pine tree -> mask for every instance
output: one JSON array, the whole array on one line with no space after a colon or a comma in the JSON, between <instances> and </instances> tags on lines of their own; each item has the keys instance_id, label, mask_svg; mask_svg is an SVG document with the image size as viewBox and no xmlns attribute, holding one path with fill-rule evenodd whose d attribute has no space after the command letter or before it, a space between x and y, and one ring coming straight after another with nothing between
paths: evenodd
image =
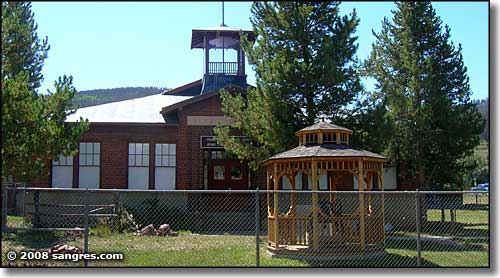
<instances>
[{"instance_id":1,"label":"pine tree","mask_svg":"<svg viewBox=\"0 0 500 278\"><path fill-rule=\"evenodd\" d=\"M377 80L377 90L387 107L389 117L394 125L394 132L388 135L390 157L397 162L398 170L403 181L413 182L420 188L439 188L443 189L460 186L460 173L463 169L464 158L472 152L474 147L479 143L479 135L484 127L484 120L470 98L471 92L467 75L461 52L461 44L457 49L450 40L450 29L436 14L430 2L397 2L392 23L384 17L381 33L374 33L376 38L370 57L365 64L368 73Z\"/></svg>"},{"instance_id":2,"label":"pine tree","mask_svg":"<svg viewBox=\"0 0 500 278\"><path fill-rule=\"evenodd\" d=\"M41 42L36 33L37 26L29 2L2 2L2 79L1 90L2 112L2 181L6 180L8 176L12 176L21 181L30 181L47 175L46 167L48 162L61 154L74 154L76 150L76 143L78 139L89 125L82 121L72 124L63 123L67 116L75 111L70 109L73 97L76 91L72 84L72 77L63 76L55 82L55 92L44 95L36 93L43 78L41 71L49 49L47 37Z\"/></svg>"},{"instance_id":3,"label":"pine tree","mask_svg":"<svg viewBox=\"0 0 500 278\"><path fill-rule=\"evenodd\" d=\"M346 107L357 95L361 89L358 73L358 62L355 54L357 50L355 31L359 21L354 10L350 16L339 16L339 2L255 2L252 6L252 16L251 20L256 37L256 42L252 44L244 40L242 44L250 64L254 67L256 74L256 89L250 89L245 97L222 92L222 100L223 112L235 120L231 127L239 129L257 143L258 147L247 143L238 141L230 137L230 128L219 126L215 131L219 141L228 150L234 153L241 159L248 159L254 168L263 160L276 153L297 145L297 140L293 132L317 121L319 116L323 116L335 121L343 119L346 113Z\"/></svg>"}]
</instances>

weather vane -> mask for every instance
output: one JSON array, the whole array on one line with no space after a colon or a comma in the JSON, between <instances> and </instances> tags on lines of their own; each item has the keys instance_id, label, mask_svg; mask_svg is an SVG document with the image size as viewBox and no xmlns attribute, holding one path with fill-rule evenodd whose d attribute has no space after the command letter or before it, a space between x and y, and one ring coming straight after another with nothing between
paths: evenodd
<instances>
[{"instance_id":1,"label":"weather vane","mask_svg":"<svg viewBox=\"0 0 500 278\"><path fill-rule=\"evenodd\" d=\"M224 1L222 1L222 22L221 26L226 26L224 22Z\"/></svg>"}]
</instances>

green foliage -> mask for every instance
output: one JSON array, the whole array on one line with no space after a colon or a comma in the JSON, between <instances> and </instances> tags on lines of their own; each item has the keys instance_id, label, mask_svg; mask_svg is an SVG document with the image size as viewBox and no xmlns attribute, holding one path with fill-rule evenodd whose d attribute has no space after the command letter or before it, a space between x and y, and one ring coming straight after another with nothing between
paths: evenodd
<instances>
[{"instance_id":1,"label":"green foliage","mask_svg":"<svg viewBox=\"0 0 500 278\"><path fill-rule=\"evenodd\" d=\"M138 230L138 226L135 221L134 216L128 212L125 208L119 208L117 212L118 217L117 218L117 229L120 233L132 231L136 231Z\"/></svg>"},{"instance_id":2,"label":"green foliage","mask_svg":"<svg viewBox=\"0 0 500 278\"><path fill-rule=\"evenodd\" d=\"M42 43L37 37L36 28L30 3L24 2L2 2L2 82L1 86L2 114L2 181L10 175L15 176L18 180L29 181L48 174L45 168L47 162L62 154L75 154L77 140L87 127L87 123L81 121L70 125L64 125L65 118L75 110L69 110L76 91L72 84L72 77L61 76L55 83L55 92L48 92L48 95L39 95L36 91L42 79L41 70L49 48L46 38Z\"/></svg>"},{"instance_id":3,"label":"green foliage","mask_svg":"<svg viewBox=\"0 0 500 278\"><path fill-rule=\"evenodd\" d=\"M218 126L215 131L219 142L242 159L248 159L253 169L271 155L297 145L297 141L294 132L299 129L312 124L321 116L325 116L334 121L344 118L348 113L346 106L353 101L361 89L360 81L357 73L358 63L356 56L357 45L354 33L359 21L354 10L349 16L339 16L339 2L253 2L251 20L256 37L256 43L251 43L243 38L242 45L256 73L256 89L249 89L247 96L235 95L222 91L222 108L224 113L236 121L229 127ZM242 130L243 134L250 137L259 147L230 137L230 127Z\"/></svg>"},{"instance_id":4,"label":"green foliage","mask_svg":"<svg viewBox=\"0 0 500 278\"><path fill-rule=\"evenodd\" d=\"M479 135L484 129L484 120L476 106L470 99L471 91L461 52L461 45L456 48L450 40L450 30L448 26L443 27L442 21L436 14L430 2L397 2L391 23L386 17L382 23L382 32L374 34L376 38L371 55L365 63L367 73L376 79L376 96L386 105L387 116L394 125L393 132L387 134L388 150L391 159L397 162L400 177L406 181L415 182L419 188L451 189L463 188L461 175L463 159L472 153L473 148L479 144Z\"/></svg>"},{"instance_id":5,"label":"green foliage","mask_svg":"<svg viewBox=\"0 0 500 278\"><path fill-rule=\"evenodd\" d=\"M187 212L177 207L162 202L157 198L149 198L151 199L146 199L139 203L136 202L127 204L124 206L127 212L131 214L138 228L142 228L148 225L153 224L156 229L163 224L168 224L174 231L185 230L191 230L192 228L191 220Z\"/></svg>"}]
</instances>

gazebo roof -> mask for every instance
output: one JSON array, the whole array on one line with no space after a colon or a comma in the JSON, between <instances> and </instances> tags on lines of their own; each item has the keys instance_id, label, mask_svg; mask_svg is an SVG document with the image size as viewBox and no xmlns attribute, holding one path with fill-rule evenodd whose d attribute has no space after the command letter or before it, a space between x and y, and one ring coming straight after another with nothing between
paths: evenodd
<instances>
[{"instance_id":1,"label":"gazebo roof","mask_svg":"<svg viewBox=\"0 0 500 278\"><path fill-rule=\"evenodd\" d=\"M308 131L321 130L341 130L346 131L350 133L352 133L352 130L349 129L338 125L326 122L319 122L304 128L296 132L297 134L300 133Z\"/></svg>"},{"instance_id":2,"label":"gazebo roof","mask_svg":"<svg viewBox=\"0 0 500 278\"><path fill-rule=\"evenodd\" d=\"M267 161L277 159L299 158L314 157L365 157L379 159L385 159L385 157L381 155L364 150L358 149L353 148L349 146L340 144L312 144L305 144L307 145L302 145L290 150L281 153L269 158Z\"/></svg>"}]
</instances>

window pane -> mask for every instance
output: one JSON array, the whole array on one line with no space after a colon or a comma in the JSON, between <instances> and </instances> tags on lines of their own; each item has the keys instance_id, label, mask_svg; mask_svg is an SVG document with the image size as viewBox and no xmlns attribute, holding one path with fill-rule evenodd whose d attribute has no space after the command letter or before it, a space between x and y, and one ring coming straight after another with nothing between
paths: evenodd
<instances>
[{"instance_id":1,"label":"window pane","mask_svg":"<svg viewBox=\"0 0 500 278\"><path fill-rule=\"evenodd\" d=\"M135 144L131 143L129 143L129 154L135 154Z\"/></svg>"},{"instance_id":2,"label":"window pane","mask_svg":"<svg viewBox=\"0 0 500 278\"><path fill-rule=\"evenodd\" d=\"M135 144L135 154L142 154L142 144Z\"/></svg>"},{"instance_id":3,"label":"window pane","mask_svg":"<svg viewBox=\"0 0 500 278\"><path fill-rule=\"evenodd\" d=\"M94 143L94 147L93 151L95 154L99 154L100 152L100 143Z\"/></svg>"},{"instance_id":4,"label":"window pane","mask_svg":"<svg viewBox=\"0 0 500 278\"><path fill-rule=\"evenodd\" d=\"M73 156L68 156L67 159L67 165L71 166L72 164L73 166Z\"/></svg>"},{"instance_id":5,"label":"window pane","mask_svg":"<svg viewBox=\"0 0 500 278\"><path fill-rule=\"evenodd\" d=\"M149 166L149 155L142 155L142 161L143 161L142 165L145 166Z\"/></svg>"},{"instance_id":6,"label":"window pane","mask_svg":"<svg viewBox=\"0 0 500 278\"><path fill-rule=\"evenodd\" d=\"M162 156L162 166L170 166L168 160L168 156Z\"/></svg>"},{"instance_id":7,"label":"window pane","mask_svg":"<svg viewBox=\"0 0 500 278\"><path fill-rule=\"evenodd\" d=\"M80 155L80 159L79 164L82 165L87 165L86 161L86 157L87 155L83 153Z\"/></svg>"},{"instance_id":8,"label":"window pane","mask_svg":"<svg viewBox=\"0 0 500 278\"><path fill-rule=\"evenodd\" d=\"M142 144L143 146L143 154L149 154L149 144Z\"/></svg>"},{"instance_id":9,"label":"window pane","mask_svg":"<svg viewBox=\"0 0 500 278\"><path fill-rule=\"evenodd\" d=\"M231 179L234 180L242 180L242 172L241 167L237 166L238 167L232 167L231 172Z\"/></svg>"},{"instance_id":10,"label":"window pane","mask_svg":"<svg viewBox=\"0 0 500 278\"><path fill-rule=\"evenodd\" d=\"M86 153L86 148L87 150L86 146L86 143L80 143L80 153Z\"/></svg>"},{"instance_id":11,"label":"window pane","mask_svg":"<svg viewBox=\"0 0 500 278\"><path fill-rule=\"evenodd\" d=\"M98 154L94 154L93 157L93 165L96 166L100 165L100 155Z\"/></svg>"},{"instance_id":12,"label":"window pane","mask_svg":"<svg viewBox=\"0 0 500 278\"><path fill-rule=\"evenodd\" d=\"M155 155L155 166L162 166L161 163L161 156L157 155Z\"/></svg>"},{"instance_id":13,"label":"window pane","mask_svg":"<svg viewBox=\"0 0 500 278\"><path fill-rule=\"evenodd\" d=\"M129 163L128 162L129 166L135 166L135 156L133 155L129 155L129 161L128 159Z\"/></svg>"},{"instance_id":14,"label":"window pane","mask_svg":"<svg viewBox=\"0 0 500 278\"><path fill-rule=\"evenodd\" d=\"M169 154L174 155L172 154L176 154L176 144L170 144L169 147Z\"/></svg>"},{"instance_id":15,"label":"window pane","mask_svg":"<svg viewBox=\"0 0 500 278\"><path fill-rule=\"evenodd\" d=\"M135 155L135 165L137 166L141 166L142 164L142 155Z\"/></svg>"},{"instance_id":16,"label":"window pane","mask_svg":"<svg viewBox=\"0 0 500 278\"><path fill-rule=\"evenodd\" d=\"M214 175L213 179L216 180L224 180L224 166L214 166Z\"/></svg>"},{"instance_id":17,"label":"window pane","mask_svg":"<svg viewBox=\"0 0 500 278\"><path fill-rule=\"evenodd\" d=\"M155 144L155 153L156 155L161 154L161 145L163 144Z\"/></svg>"},{"instance_id":18,"label":"window pane","mask_svg":"<svg viewBox=\"0 0 500 278\"><path fill-rule=\"evenodd\" d=\"M176 156L169 156L169 162L170 160L169 166L175 167L176 165Z\"/></svg>"}]
</instances>

